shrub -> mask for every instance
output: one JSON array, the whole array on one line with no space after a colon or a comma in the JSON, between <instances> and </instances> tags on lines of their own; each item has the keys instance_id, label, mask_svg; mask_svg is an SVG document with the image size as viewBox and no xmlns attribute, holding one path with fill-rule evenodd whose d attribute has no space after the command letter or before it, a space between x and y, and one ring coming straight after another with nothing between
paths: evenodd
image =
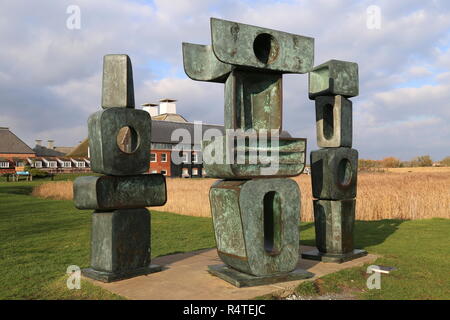
<instances>
[{"instance_id":1,"label":"shrub","mask_svg":"<svg viewBox=\"0 0 450 320\"><path fill-rule=\"evenodd\" d=\"M411 166L414 167L427 167L432 166L433 162L430 156L429 155L425 155L423 156L419 156L411 160Z\"/></svg>"},{"instance_id":2,"label":"shrub","mask_svg":"<svg viewBox=\"0 0 450 320\"><path fill-rule=\"evenodd\" d=\"M448 156L446 157L440 161L441 165L444 166L449 166L450 168L450 156Z\"/></svg>"},{"instance_id":3,"label":"shrub","mask_svg":"<svg viewBox=\"0 0 450 320\"><path fill-rule=\"evenodd\" d=\"M387 168L395 168L400 167L401 163L401 162L398 158L392 157L388 157L381 160L382 167Z\"/></svg>"}]
</instances>

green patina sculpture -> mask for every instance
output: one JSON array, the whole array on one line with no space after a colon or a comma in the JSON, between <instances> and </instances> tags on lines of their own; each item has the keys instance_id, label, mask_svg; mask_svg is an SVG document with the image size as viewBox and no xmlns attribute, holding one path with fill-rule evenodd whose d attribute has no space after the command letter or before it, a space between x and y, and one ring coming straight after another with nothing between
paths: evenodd
<instances>
[{"instance_id":1,"label":"green patina sculpture","mask_svg":"<svg viewBox=\"0 0 450 320\"><path fill-rule=\"evenodd\" d=\"M161 206L165 204L166 198L165 177L161 174L142 174L144 175L124 176L87 176L76 179L74 183L74 187L77 191L74 195L74 201L77 208L82 209L109 210L118 208L125 209L140 208L152 206Z\"/></svg>"},{"instance_id":2,"label":"green patina sculpture","mask_svg":"<svg viewBox=\"0 0 450 320\"><path fill-rule=\"evenodd\" d=\"M161 174L142 174L149 170L150 156L151 118L146 111L134 109L134 97L131 61L127 55L105 55L104 60L102 102L102 110L91 115L88 121L90 154L92 171L106 175L98 177L78 177L74 183L74 198L75 206L80 209L94 209L92 224L91 247L91 268L82 270L85 276L105 282L113 281L162 270L160 266L150 265L150 214L145 207L163 205L167 199L165 177ZM125 145L118 143L117 138L124 128L129 131L130 142Z\"/></svg>"},{"instance_id":3,"label":"green patina sculpture","mask_svg":"<svg viewBox=\"0 0 450 320\"><path fill-rule=\"evenodd\" d=\"M338 95L336 96L319 96L315 98L316 112L316 127L317 145L322 148L339 147L352 147L352 102L342 96Z\"/></svg>"},{"instance_id":4,"label":"green patina sculpture","mask_svg":"<svg viewBox=\"0 0 450 320\"><path fill-rule=\"evenodd\" d=\"M356 63L335 60L331 60L312 69L309 75L309 98L315 100L316 112L317 144L323 149L312 151L310 156L311 164L312 191L314 199L314 210L316 241L317 250L301 254L303 258L338 263L354 259L367 254L364 250L354 249L354 241L353 237L356 205L358 153L352 146L352 103L348 98L358 95L359 90L358 81L358 67Z\"/></svg>"},{"instance_id":5,"label":"green patina sculpture","mask_svg":"<svg viewBox=\"0 0 450 320\"><path fill-rule=\"evenodd\" d=\"M353 231L354 229L356 199L350 199L346 200L313 200L316 240L317 249L312 251L303 253L302 257L306 259L320 260L324 262L335 262L340 263L360 257L367 254L365 250L354 249Z\"/></svg>"},{"instance_id":6,"label":"green patina sculpture","mask_svg":"<svg viewBox=\"0 0 450 320\"><path fill-rule=\"evenodd\" d=\"M353 250L353 228L354 224L358 152L352 148L352 103L348 98L358 95L358 65L351 62L332 60L313 68L314 48L314 39L273 30L212 18L211 23L212 45L183 44L184 67L187 75L193 80L225 83L224 121L227 132L223 137L203 141L203 152L204 166L209 176L224 179L211 186L210 199L218 253L227 266L210 266L210 272L237 286L262 284L294 278L286 275L308 277L307 273L294 271L298 258L298 225L300 218L295 211L300 211L300 192L292 181L279 178L299 175L304 170L307 140L282 136L282 73L309 73L309 97L316 102L317 144L325 149L311 152L312 180L313 196L317 198L314 203L317 250L303 254L303 257L335 262L341 262L366 254L365 250ZM277 168L276 173L265 170L270 166L269 155L276 154ZM269 133L271 143L259 139ZM258 159L251 158L257 153Z\"/></svg>"},{"instance_id":7,"label":"green patina sculpture","mask_svg":"<svg viewBox=\"0 0 450 320\"><path fill-rule=\"evenodd\" d=\"M276 132L279 136L282 131L282 73L306 73L313 67L314 43L313 38L212 18L211 22L212 46L183 43L184 67L187 75L193 80L225 83L225 96L224 119L225 129L233 130L232 134L213 141L204 141L203 150L212 149L223 149L229 152L238 152L233 148L224 148L229 144L233 144L235 140L243 139L246 148L250 147L249 140L245 138L252 134L257 135ZM306 139L280 136L274 146L257 146L257 152L280 154L280 165L279 176L297 176L303 171L306 158ZM248 163L244 166L238 163L229 163L225 161L204 161L204 167L210 177L243 179L253 177L273 177L273 173L262 170L264 163ZM291 148L286 154L281 148ZM232 158L236 156L224 154L224 160L227 156Z\"/></svg>"},{"instance_id":8,"label":"green patina sculpture","mask_svg":"<svg viewBox=\"0 0 450 320\"><path fill-rule=\"evenodd\" d=\"M212 46L183 43L184 68L188 76L194 80L225 83L225 95L224 118L226 134L211 141L205 140L202 147L204 166L209 176L225 179L215 183L210 189L210 201L218 253L225 265L209 267L209 272L237 286L249 286L312 277L311 273L297 268L299 252L300 191L295 181L285 178L299 174L304 170L306 150L306 139L295 138L282 134L282 73L306 73L313 68L314 39L273 30L212 18L211 23ZM276 171L268 170L276 161Z\"/></svg>"},{"instance_id":9,"label":"green patina sculpture","mask_svg":"<svg viewBox=\"0 0 450 320\"><path fill-rule=\"evenodd\" d=\"M276 179L228 180L220 180L213 185L210 192L211 208L215 231L218 254L225 263L240 271L257 276L265 276L280 273L288 273L295 269L298 261L299 241L299 234L298 223L300 219L300 191L296 182L290 179L274 178Z\"/></svg>"},{"instance_id":10,"label":"green patina sculpture","mask_svg":"<svg viewBox=\"0 0 450 320\"><path fill-rule=\"evenodd\" d=\"M356 197L357 172L357 165L358 153L355 149L340 147L338 148L329 148L317 150L311 152L312 186L313 197L319 199L335 200L348 199L352 199Z\"/></svg>"},{"instance_id":11,"label":"green patina sculpture","mask_svg":"<svg viewBox=\"0 0 450 320\"><path fill-rule=\"evenodd\" d=\"M358 66L356 63L337 60L330 60L312 69L309 73L309 98L313 100L319 96L330 96L341 95L345 97L353 97L359 95L358 70Z\"/></svg>"}]
</instances>

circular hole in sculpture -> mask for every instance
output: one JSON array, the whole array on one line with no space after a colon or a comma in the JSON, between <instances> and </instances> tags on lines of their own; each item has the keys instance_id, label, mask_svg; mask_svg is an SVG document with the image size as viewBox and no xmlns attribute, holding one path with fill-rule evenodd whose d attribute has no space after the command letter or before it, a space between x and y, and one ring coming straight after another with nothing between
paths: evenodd
<instances>
[{"instance_id":1,"label":"circular hole in sculpture","mask_svg":"<svg viewBox=\"0 0 450 320\"><path fill-rule=\"evenodd\" d=\"M273 62L277 59L279 51L279 47L278 43L272 35L265 33L257 35L254 41L253 46L254 53L257 59L261 62L265 64L269 64Z\"/></svg>"},{"instance_id":2,"label":"circular hole in sculpture","mask_svg":"<svg viewBox=\"0 0 450 320\"><path fill-rule=\"evenodd\" d=\"M122 152L129 154L133 153L138 149L139 145L139 136L135 129L129 126L123 126L119 131L116 138L117 145Z\"/></svg>"},{"instance_id":3,"label":"circular hole in sculpture","mask_svg":"<svg viewBox=\"0 0 450 320\"><path fill-rule=\"evenodd\" d=\"M350 161L347 159L343 159L339 162L338 169L338 181L340 185L344 186L348 186L350 183L352 179L352 167Z\"/></svg>"}]
</instances>

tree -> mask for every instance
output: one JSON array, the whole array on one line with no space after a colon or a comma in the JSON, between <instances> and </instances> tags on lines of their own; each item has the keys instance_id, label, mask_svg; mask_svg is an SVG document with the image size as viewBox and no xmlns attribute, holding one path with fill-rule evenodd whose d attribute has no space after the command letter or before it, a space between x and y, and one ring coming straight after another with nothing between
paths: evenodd
<instances>
[{"instance_id":1,"label":"tree","mask_svg":"<svg viewBox=\"0 0 450 320\"><path fill-rule=\"evenodd\" d=\"M432 166L433 162L430 156L428 155L422 155L424 156L419 156L413 159L412 158L411 165L414 167L427 167Z\"/></svg>"},{"instance_id":2,"label":"tree","mask_svg":"<svg viewBox=\"0 0 450 320\"><path fill-rule=\"evenodd\" d=\"M446 156L448 157L443 158L440 162L442 166L446 166L450 167L450 156Z\"/></svg>"},{"instance_id":3,"label":"tree","mask_svg":"<svg viewBox=\"0 0 450 320\"><path fill-rule=\"evenodd\" d=\"M400 159L393 157L388 157L381 160L381 166L385 168L395 168L400 167L401 162Z\"/></svg>"}]
</instances>

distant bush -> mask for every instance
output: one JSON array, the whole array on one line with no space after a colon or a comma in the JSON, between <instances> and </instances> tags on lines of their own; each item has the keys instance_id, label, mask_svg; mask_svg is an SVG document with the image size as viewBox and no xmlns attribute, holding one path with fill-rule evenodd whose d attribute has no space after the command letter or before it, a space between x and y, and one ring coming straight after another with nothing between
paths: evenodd
<instances>
[{"instance_id":1,"label":"distant bush","mask_svg":"<svg viewBox=\"0 0 450 320\"><path fill-rule=\"evenodd\" d=\"M450 156L448 156L446 157L440 161L441 165L444 166L449 166L450 168Z\"/></svg>"},{"instance_id":2,"label":"distant bush","mask_svg":"<svg viewBox=\"0 0 450 320\"><path fill-rule=\"evenodd\" d=\"M429 155L425 155L423 156L419 156L411 160L411 167L429 167L433 165L433 162L430 156Z\"/></svg>"},{"instance_id":3,"label":"distant bush","mask_svg":"<svg viewBox=\"0 0 450 320\"><path fill-rule=\"evenodd\" d=\"M380 162L376 160L364 159L359 159L358 162L358 166L360 170L368 169L379 168L381 167Z\"/></svg>"},{"instance_id":4,"label":"distant bush","mask_svg":"<svg viewBox=\"0 0 450 320\"><path fill-rule=\"evenodd\" d=\"M395 157L387 157L382 160L360 159L358 161L358 166L360 170L377 171L374 169L381 168L390 168L413 167L430 167L433 165L433 161L429 155L424 155L416 157L409 161L402 161ZM440 162L444 166L450 166L450 156L445 158Z\"/></svg>"},{"instance_id":5,"label":"distant bush","mask_svg":"<svg viewBox=\"0 0 450 320\"><path fill-rule=\"evenodd\" d=\"M381 166L384 168L397 168L401 166L401 162L400 159L393 157L388 157L381 160Z\"/></svg>"}]
</instances>

